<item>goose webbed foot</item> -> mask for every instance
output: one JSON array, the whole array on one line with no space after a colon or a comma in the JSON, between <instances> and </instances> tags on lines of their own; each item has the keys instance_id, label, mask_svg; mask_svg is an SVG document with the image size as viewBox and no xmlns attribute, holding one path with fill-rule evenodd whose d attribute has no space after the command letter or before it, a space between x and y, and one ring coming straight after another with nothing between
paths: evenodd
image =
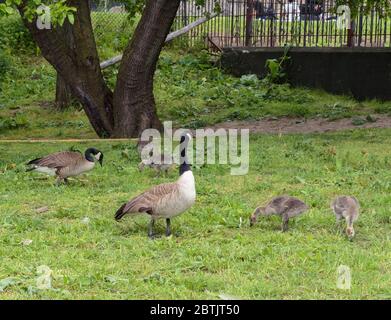
<instances>
[{"instance_id":1,"label":"goose webbed foot","mask_svg":"<svg viewBox=\"0 0 391 320\"><path fill-rule=\"evenodd\" d=\"M282 227L282 232L284 232L288 231L288 225L289 219L287 218L283 218Z\"/></svg>"},{"instance_id":2,"label":"goose webbed foot","mask_svg":"<svg viewBox=\"0 0 391 320\"><path fill-rule=\"evenodd\" d=\"M155 234L153 229L154 229L155 220L153 219L151 219L151 220L148 227L148 236L150 239L154 239L156 238L156 234Z\"/></svg>"},{"instance_id":3,"label":"goose webbed foot","mask_svg":"<svg viewBox=\"0 0 391 320\"><path fill-rule=\"evenodd\" d=\"M166 219L166 235L168 238L171 234L171 223L170 219Z\"/></svg>"},{"instance_id":4,"label":"goose webbed foot","mask_svg":"<svg viewBox=\"0 0 391 320\"><path fill-rule=\"evenodd\" d=\"M56 182L56 186L60 186L63 180L65 183L65 179L60 177L57 177Z\"/></svg>"}]
</instances>

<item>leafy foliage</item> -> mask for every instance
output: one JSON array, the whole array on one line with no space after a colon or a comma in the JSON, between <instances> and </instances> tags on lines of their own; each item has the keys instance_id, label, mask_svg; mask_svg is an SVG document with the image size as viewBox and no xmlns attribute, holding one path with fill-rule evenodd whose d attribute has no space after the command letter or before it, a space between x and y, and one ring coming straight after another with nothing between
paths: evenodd
<instances>
[{"instance_id":1,"label":"leafy foliage","mask_svg":"<svg viewBox=\"0 0 391 320\"><path fill-rule=\"evenodd\" d=\"M289 46L284 47L284 52L283 56L277 59L267 59L266 62L265 67L267 68L268 72L266 80L270 81L272 83L281 83L285 82L286 78L286 74L285 69L291 58L288 55L289 50Z\"/></svg>"},{"instance_id":2,"label":"leafy foliage","mask_svg":"<svg viewBox=\"0 0 391 320\"><path fill-rule=\"evenodd\" d=\"M13 14L6 17L0 17L0 50L6 50L12 53L17 54L32 54L36 52L36 46L32 38L30 33L27 28L23 25L22 20L19 15Z\"/></svg>"},{"instance_id":3,"label":"leafy foliage","mask_svg":"<svg viewBox=\"0 0 391 320\"><path fill-rule=\"evenodd\" d=\"M54 25L60 25L62 26L66 19L73 25L74 19L74 13L76 12L76 8L69 6L67 0L26 0L23 13L26 18L30 22L39 17L44 21L49 21ZM9 15L14 13L14 8L22 4L22 0L6 0L5 3L0 4L0 15Z\"/></svg>"},{"instance_id":4,"label":"leafy foliage","mask_svg":"<svg viewBox=\"0 0 391 320\"><path fill-rule=\"evenodd\" d=\"M336 7L342 5L346 5L350 8L352 16L355 17L360 11L369 12L372 10L376 10L380 15L385 16L390 16L391 14L391 2L388 0L336 0Z\"/></svg>"},{"instance_id":5,"label":"leafy foliage","mask_svg":"<svg viewBox=\"0 0 391 320\"><path fill-rule=\"evenodd\" d=\"M0 83L2 82L7 72L10 70L11 66L11 59L9 55L4 50L0 49ZM1 85L0 87L0 93L1 91Z\"/></svg>"},{"instance_id":6,"label":"leafy foliage","mask_svg":"<svg viewBox=\"0 0 391 320\"><path fill-rule=\"evenodd\" d=\"M1 118L0 116L0 132L21 128L25 128L29 126L29 122L26 116L17 114L16 116L9 118Z\"/></svg>"}]
</instances>

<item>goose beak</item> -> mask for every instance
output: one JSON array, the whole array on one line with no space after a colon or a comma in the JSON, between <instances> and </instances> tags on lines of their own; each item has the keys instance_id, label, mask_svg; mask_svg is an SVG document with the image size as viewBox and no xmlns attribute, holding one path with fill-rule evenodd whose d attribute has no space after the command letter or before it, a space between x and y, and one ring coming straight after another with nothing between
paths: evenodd
<instances>
[{"instance_id":1,"label":"goose beak","mask_svg":"<svg viewBox=\"0 0 391 320\"><path fill-rule=\"evenodd\" d=\"M101 165L102 168L103 164L103 156L98 160L100 165Z\"/></svg>"},{"instance_id":2,"label":"goose beak","mask_svg":"<svg viewBox=\"0 0 391 320\"><path fill-rule=\"evenodd\" d=\"M348 237L349 242L350 241L353 241L355 234L355 233L353 228L348 228L346 229L346 233Z\"/></svg>"}]
</instances>

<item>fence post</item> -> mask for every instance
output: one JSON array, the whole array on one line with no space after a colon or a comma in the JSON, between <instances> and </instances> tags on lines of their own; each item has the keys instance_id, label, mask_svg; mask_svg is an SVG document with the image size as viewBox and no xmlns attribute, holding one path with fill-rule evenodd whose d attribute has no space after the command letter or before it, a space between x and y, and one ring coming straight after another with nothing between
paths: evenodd
<instances>
[{"instance_id":1,"label":"fence post","mask_svg":"<svg viewBox=\"0 0 391 320\"><path fill-rule=\"evenodd\" d=\"M252 33L253 25L252 27L253 21L253 10L254 12L253 0L245 0L247 1L246 20L246 25L245 44L247 46L251 46L251 41Z\"/></svg>"},{"instance_id":2,"label":"fence post","mask_svg":"<svg viewBox=\"0 0 391 320\"><path fill-rule=\"evenodd\" d=\"M349 28L348 30L347 28L347 45L348 47L352 47L354 46L354 42L355 22L353 21L351 21Z\"/></svg>"}]
</instances>

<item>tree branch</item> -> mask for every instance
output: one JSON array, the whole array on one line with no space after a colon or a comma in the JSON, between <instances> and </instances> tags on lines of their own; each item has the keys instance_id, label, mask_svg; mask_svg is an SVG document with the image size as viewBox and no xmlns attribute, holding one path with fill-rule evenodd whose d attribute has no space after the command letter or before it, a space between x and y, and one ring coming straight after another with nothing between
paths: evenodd
<instances>
[{"instance_id":1,"label":"tree branch","mask_svg":"<svg viewBox=\"0 0 391 320\"><path fill-rule=\"evenodd\" d=\"M199 19L180 29L169 34L168 35L165 41L165 43L167 43L180 36L188 32L198 26L218 16L221 13L214 13L210 15ZM102 62L100 65L101 69L104 69L117 63L121 61L122 59L122 55L119 55Z\"/></svg>"}]
</instances>

